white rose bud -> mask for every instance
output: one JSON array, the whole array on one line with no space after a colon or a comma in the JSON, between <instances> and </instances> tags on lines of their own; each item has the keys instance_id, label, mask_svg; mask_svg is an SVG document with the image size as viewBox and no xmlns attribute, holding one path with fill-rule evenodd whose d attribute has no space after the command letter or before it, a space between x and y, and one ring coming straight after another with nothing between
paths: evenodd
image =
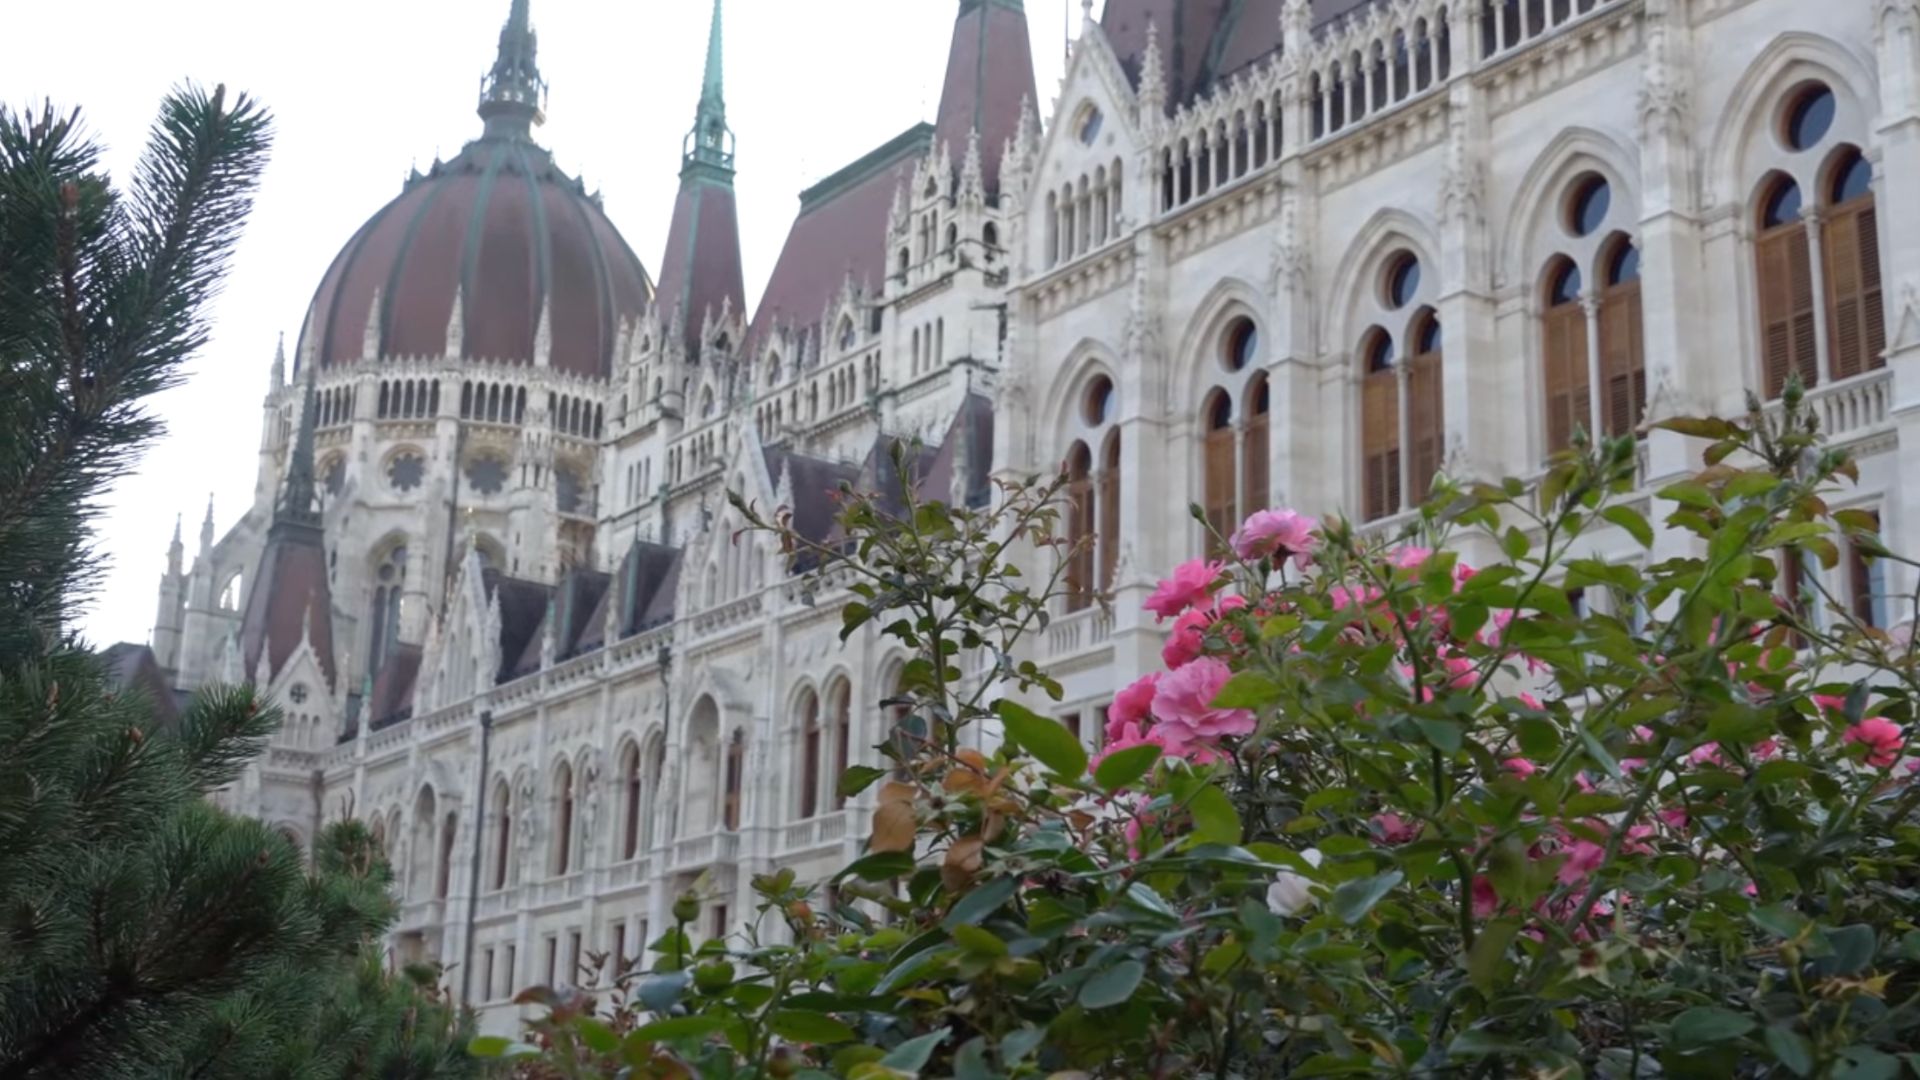
<instances>
[{"instance_id":1,"label":"white rose bud","mask_svg":"<svg viewBox=\"0 0 1920 1080\"><path fill-rule=\"evenodd\" d=\"M1289 870L1281 870L1267 891L1267 903L1273 913L1282 917L1290 917L1301 914L1315 906L1318 898L1311 890L1314 882L1299 873ZM1321 865L1323 857L1318 848L1309 848L1299 854L1310 865L1317 868Z\"/></svg>"}]
</instances>

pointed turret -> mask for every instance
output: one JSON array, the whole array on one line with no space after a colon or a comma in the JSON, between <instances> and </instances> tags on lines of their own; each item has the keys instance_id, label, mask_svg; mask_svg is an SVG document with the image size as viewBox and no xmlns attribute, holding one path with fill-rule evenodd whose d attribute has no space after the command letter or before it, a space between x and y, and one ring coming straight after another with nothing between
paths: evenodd
<instances>
[{"instance_id":1,"label":"pointed turret","mask_svg":"<svg viewBox=\"0 0 1920 1080\"><path fill-rule=\"evenodd\" d=\"M512 0L509 17L501 32L496 62L484 80L478 112L486 124L486 136L496 138L530 140L532 127L543 122L546 85L537 67L537 38L530 25L529 0Z\"/></svg>"},{"instance_id":2,"label":"pointed turret","mask_svg":"<svg viewBox=\"0 0 1920 1080\"><path fill-rule=\"evenodd\" d=\"M694 123L684 143L680 182L656 295L662 322L681 327L689 357L698 358L701 326L730 305L733 311L745 311L737 209L734 188L735 138L726 121L723 73L723 0L714 0L704 77Z\"/></svg>"},{"instance_id":3,"label":"pointed turret","mask_svg":"<svg viewBox=\"0 0 1920 1080\"><path fill-rule=\"evenodd\" d=\"M955 162L963 159L971 132L977 131L990 156L982 165L987 194L997 197L1000 179L1000 151L1019 126L1022 100L1037 98L1028 23L1022 0L960 0L934 139Z\"/></svg>"},{"instance_id":4,"label":"pointed turret","mask_svg":"<svg viewBox=\"0 0 1920 1080\"><path fill-rule=\"evenodd\" d=\"M270 371L270 389L275 392L281 390L285 384L286 370L286 356L284 342L284 334L280 334L275 354Z\"/></svg>"},{"instance_id":5,"label":"pointed turret","mask_svg":"<svg viewBox=\"0 0 1920 1080\"><path fill-rule=\"evenodd\" d=\"M315 368L306 368L296 439L289 451L285 477L257 570L246 598L240 638L242 673L267 672L268 681L279 673L296 649L310 646L330 686L337 677L333 654L332 609L320 513L317 508L314 473L316 408Z\"/></svg>"}]
</instances>

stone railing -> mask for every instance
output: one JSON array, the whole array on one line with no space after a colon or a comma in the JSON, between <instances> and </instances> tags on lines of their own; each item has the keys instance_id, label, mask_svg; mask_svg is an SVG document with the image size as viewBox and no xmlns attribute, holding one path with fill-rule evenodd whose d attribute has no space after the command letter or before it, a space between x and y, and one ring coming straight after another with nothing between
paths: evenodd
<instances>
[{"instance_id":1,"label":"stone railing","mask_svg":"<svg viewBox=\"0 0 1920 1080\"><path fill-rule=\"evenodd\" d=\"M396 929L402 931L423 930L439 927L444 923L445 903L444 897L429 900L409 902L402 906Z\"/></svg>"},{"instance_id":2,"label":"stone railing","mask_svg":"<svg viewBox=\"0 0 1920 1080\"><path fill-rule=\"evenodd\" d=\"M1111 612L1102 606L1096 605L1091 607L1056 618L1049 625L1046 633L1047 655L1054 660L1070 657L1105 646L1112 639L1113 619Z\"/></svg>"},{"instance_id":3,"label":"stone railing","mask_svg":"<svg viewBox=\"0 0 1920 1080\"><path fill-rule=\"evenodd\" d=\"M652 861L648 855L640 854L634 858L621 861L603 868L600 873L602 891L622 890L646 884L650 876Z\"/></svg>"},{"instance_id":4,"label":"stone railing","mask_svg":"<svg viewBox=\"0 0 1920 1080\"><path fill-rule=\"evenodd\" d=\"M1893 372L1884 368L1833 383L1816 387L1807 393L1807 403L1819 420L1821 432L1833 439L1849 438L1878 429L1887 423Z\"/></svg>"},{"instance_id":5,"label":"stone railing","mask_svg":"<svg viewBox=\"0 0 1920 1080\"><path fill-rule=\"evenodd\" d=\"M676 872L701 868L716 864L729 862L736 857L740 838L736 832L719 831L699 836L683 838L675 842L670 853L670 868Z\"/></svg>"},{"instance_id":6,"label":"stone railing","mask_svg":"<svg viewBox=\"0 0 1920 1080\"><path fill-rule=\"evenodd\" d=\"M840 843L847 835L847 811L837 811L785 825L781 837L781 847L783 851L791 853Z\"/></svg>"}]
</instances>

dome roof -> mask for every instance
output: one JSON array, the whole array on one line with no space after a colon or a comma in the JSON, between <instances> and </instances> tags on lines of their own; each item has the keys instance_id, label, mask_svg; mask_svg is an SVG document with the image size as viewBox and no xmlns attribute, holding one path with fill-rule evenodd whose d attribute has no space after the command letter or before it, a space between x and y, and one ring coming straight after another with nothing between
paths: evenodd
<instances>
[{"instance_id":1,"label":"dome roof","mask_svg":"<svg viewBox=\"0 0 1920 1080\"><path fill-rule=\"evenodd\" d=\"M404 191L363 226L335 259L314 296L297 356L325 368L367 359L371 315L379 357L441 357L455 350L464 359L533 364L543 316L548 320L549 366L577 375L608 376L620 323L643 314L654 292L648 272L580 181L564 174L530 136L544 88L533 62L534 43L523 0L516 0L480 107L487 131L453 160L409 180Z\"/></svg>"}]
</instances>

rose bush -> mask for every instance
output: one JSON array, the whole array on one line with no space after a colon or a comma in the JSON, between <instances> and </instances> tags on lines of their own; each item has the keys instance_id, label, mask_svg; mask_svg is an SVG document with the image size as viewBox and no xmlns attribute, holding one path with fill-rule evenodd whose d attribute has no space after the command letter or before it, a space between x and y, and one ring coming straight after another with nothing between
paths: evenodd
<instances>
[{"instance_id":1,"label":"rose bush","mask_svg":"<svg viewBox=\"0 0 1920 1080\"><path fill-rule=\"evenodd\" d=\"M765 899L764 936L692 949L682 926L654 944L661 959L606 1000L571 1003L541 1030L565 1052L524 1050L529 1071L646 1077L1117 1077L1777 1075L1883 1077L1920 1070L1920 828L1913 742L1916 665L1911 636L1866 625L1796 564L1838 565L1845 547L1888 561L1868 515L1828 507L1853 467L1819 440L1790 393L1784 417L1666 424L1705 445L1703 471L1638 498L1631 438L1570 451L1539 482L1442 488L1416 519L1391 535L1264 510L1217 543L1221 556L1176 567L1145 603L1170 628L1166 668L1117 691L1099 754L1025 703L1060 691L1025 655L1024 635L1043 626L1059 577L1033 584L1035 565L1062 566L1057 486L1006 490L992 509L974 511L852 495L818 588L847 587L846 633L872 621L913 649L895 771L853 768L842 783L851 794L881 781L870 850L824 890L782 874L756 883ZM1645 557L1606 563L1589 554L1600 526L1637 541Z\"/></svg>"}]
</instances>

